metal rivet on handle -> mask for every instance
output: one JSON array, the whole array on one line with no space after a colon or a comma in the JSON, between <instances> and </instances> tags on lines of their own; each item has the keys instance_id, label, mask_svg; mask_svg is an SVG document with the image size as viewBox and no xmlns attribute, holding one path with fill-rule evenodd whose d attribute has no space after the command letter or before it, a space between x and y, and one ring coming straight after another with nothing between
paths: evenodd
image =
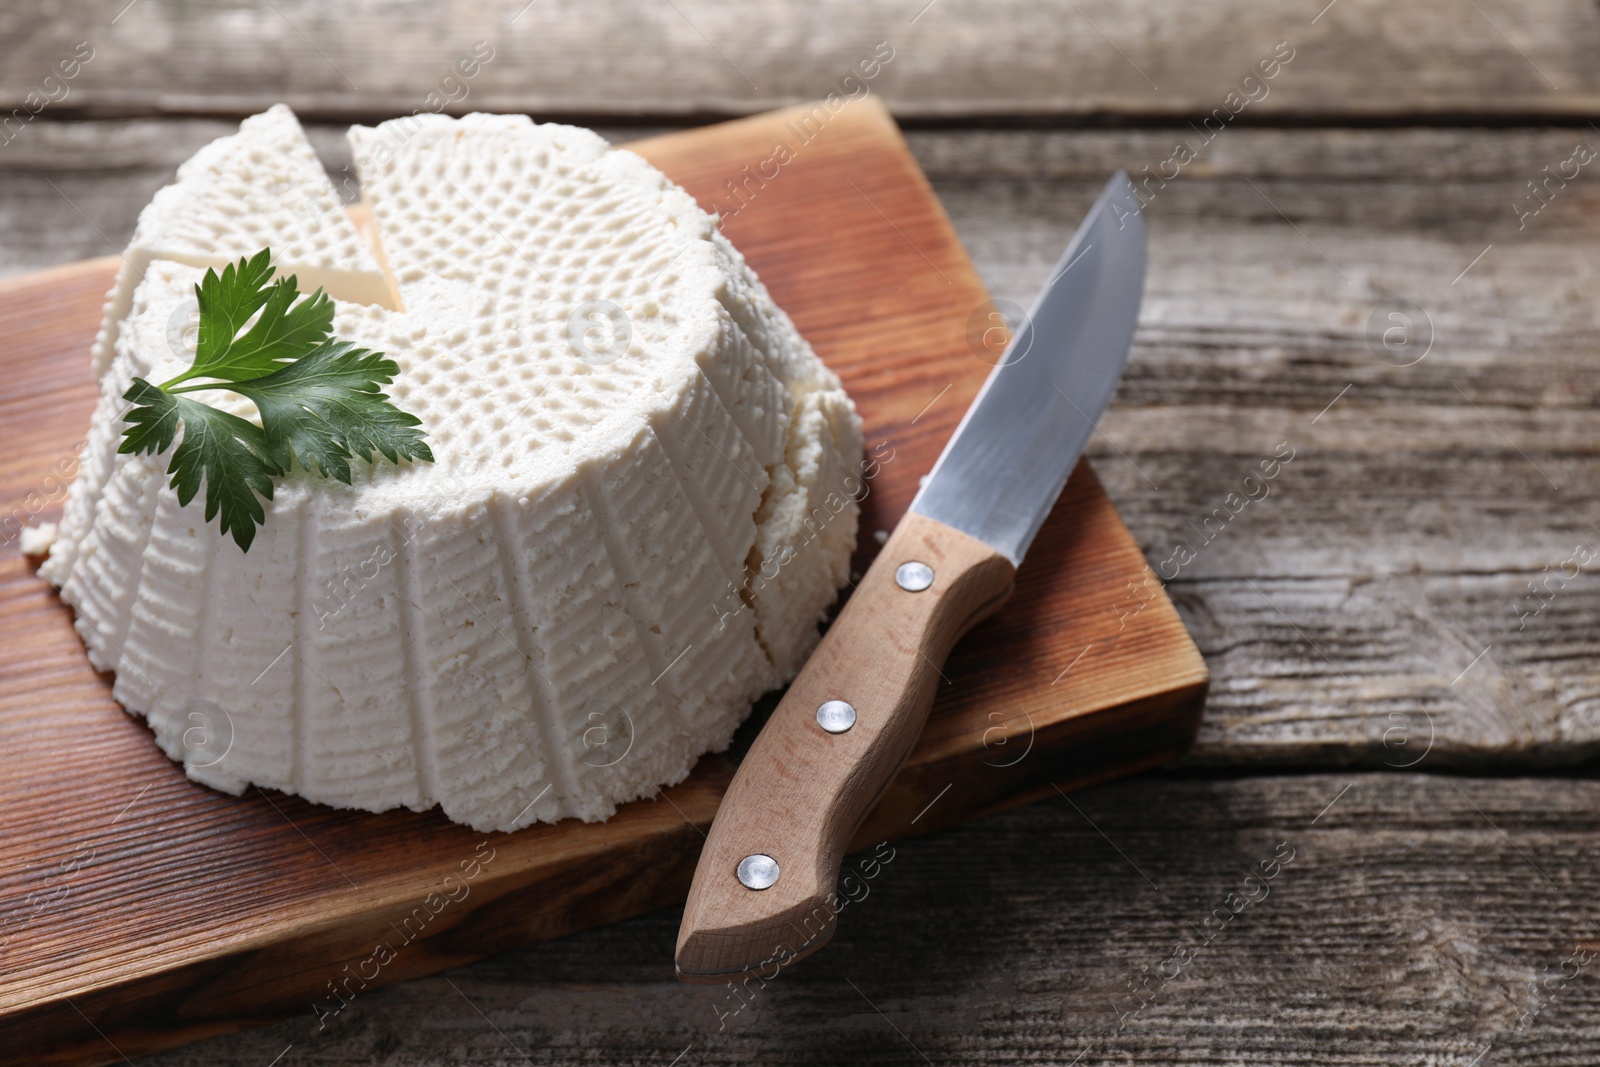
<instances>
[{"instance_id":1,"label":"metal rivet on handle","mask_svg":"<svg viewBox=\"0 0 1600 1067\"><path fill-rule=\"evenodd\" d=\"M765 890L775 884L780 874L778 862L771 856L757 853L747 856L738 864L736 872L739 881L747 888L753 890Z\"/></svg>"},{"instance_id":2,"label":"metal rivet on handle","mask_svg":"<svg viewBox=\"0 0 1600 1067\"><path fill-rule=\"evenodd\" d=\"M910 561L900 565L895 572L896 583L905 591L918 592L928 589L934 581L934 572L931 567L921 561Z\"/></svg>"},{"instance_id":3,"label":"metal rivet on handle","mask_svg":"<svg viewBox=\"0 0 1600 1067\"><path fill-rule=\"evenodd\" d=\"M839 700L829 700L819 706L816 713L816 720L821 728L832 735L847 732L857 722L857 710L847 702Z\"/></svg>"}]
</instances>

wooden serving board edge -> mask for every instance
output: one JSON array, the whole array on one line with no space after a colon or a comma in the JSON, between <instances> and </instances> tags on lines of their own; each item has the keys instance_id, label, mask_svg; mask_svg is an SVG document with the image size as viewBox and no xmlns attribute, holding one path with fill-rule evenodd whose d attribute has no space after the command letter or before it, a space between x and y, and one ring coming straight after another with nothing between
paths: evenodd
<instances>
[{"instance_id":1,"label":"wooden serving board edge","mask_svg":"<svg viewBox=\"0 0 1600 1067\"><path fill-rule=\"evenodd\" d=\"M7 1038L0 1064L102 1065L301 1014L314 1030L334 1023L345 1008L371 989L460 966L517 945L538 943L669 906L686 896L703 838L733 769L726 765L714 783L694 781L668 791L654 834L633 836L623 848L611 840L564 854L540 868L495 868L492 859L471 886L472 908L445 908L428 923L421 936L394 949L394 958L372 974L376 945L397 943L396 930L424 901L376 892L362 895L340 913L321 912L315 925L287 936L271 935L219 945L205 958L116 983L54 989L33 1004L4 1012L0 1030ZM857 836L853 849L914 836L1165 764L1183 754L1198 727L1207 681L1202 678L1144 700L1074 718L1035 734L1029 755L1008 768L1001 748L906 766Z\"/></svg>"}]
</instances>

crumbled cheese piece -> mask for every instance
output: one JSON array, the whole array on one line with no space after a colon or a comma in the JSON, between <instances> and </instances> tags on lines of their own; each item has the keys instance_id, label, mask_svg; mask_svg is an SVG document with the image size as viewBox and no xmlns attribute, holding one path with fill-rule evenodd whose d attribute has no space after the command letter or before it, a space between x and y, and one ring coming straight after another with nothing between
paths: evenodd
<instances>
[{"instance_id":1,"label":"crumbled cheese piece","mask_svg":"<svg viewBox=\"0 0 1600 1067\"><path fill-rule=\"evenodd\" d=\"M57 523L42 523L36 526L26 527L20 533L20 550L24 556L43 556L49 552L57 537Z\"/></svg>"}]
</instances>

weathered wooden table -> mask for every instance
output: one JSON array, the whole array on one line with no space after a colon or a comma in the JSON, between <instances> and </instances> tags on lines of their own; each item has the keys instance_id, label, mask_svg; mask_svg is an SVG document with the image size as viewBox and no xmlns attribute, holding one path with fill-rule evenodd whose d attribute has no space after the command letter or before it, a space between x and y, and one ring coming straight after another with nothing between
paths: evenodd
<instances>
[{"instance_id":1,"label":"weathered wooden table","mask_svg":"<svg viewBox=\"0 0 1600 1067\"><path fill-rule=\"evenodd\" d=\"M1182 612L1214 675L1200 742L1181 766L901 844L827 952L762 989L735 1015L715 992L676 984L669 964L678 915L663 912L363 997L324 1032L300 1019L148 1059L161 1064L925 1062L1591 1064L1600 1060L1600 862L1593 843L1600 824L1600 501L1600 246L1600 7L1580 0L1365 0L1171 5L1103 0L740 5L702 0L362 5L348 9L298 0L213 8L167 0L27 1L0 9L0 105L0 206L0 273L110 253L175 165L244 115L282 99L301 112L333 168L344 162L338 124L427 108L513 110L582 121L615 138L840 92L872 91L890 104L995 295L1025 304L1108 171L1125 166L1145 192L1151 256L1147 299L1129 373L1091 449L1099 473ZM1249 468L1288 455L1266 495L1238 505ZM57 61L78 57L77 75L46 82ZM874 79L845 80L876 55Z\"/></svg>"}]
</instances>

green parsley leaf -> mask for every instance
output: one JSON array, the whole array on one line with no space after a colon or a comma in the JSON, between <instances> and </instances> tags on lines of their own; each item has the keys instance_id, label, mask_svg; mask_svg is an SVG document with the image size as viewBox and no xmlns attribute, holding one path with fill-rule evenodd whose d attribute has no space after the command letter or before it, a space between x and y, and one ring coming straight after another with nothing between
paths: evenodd
<instances>
[{"instance_id":1,"label":"green parsley leaf","mask_svg":"<svg viewBox=\"0 0 1600 1067\"><path fill-rule=\"evenodd\" d=\"M229 346L223 359L203 370L205 376L232 381L246 380L274 371L289 361L301 358L331 337L334 304L321 289L298 303L297 277L291 276L273 283L261 315L253 326Z\"/></svg>"},{"instance_id":2,"label":"green parsley leaf","mask_svg":"<svg viewBox=\"0 0 1600 1067\"><path fill-rule=\"evenodd\" d=\"M195 361L189 370L163 384L164 389L198 377L238 382L272 373L284 362L300 358L332 335L333 302L320 290L298 304L297 277L291 276L273 282L268 250L226 266L220 275L209 269L196 291L200 320ZM260 317L240 336L240 332L257 311Z\"/></svg>"},{"instance_id":3,"label":"green parsley leaf","mask_svg":"<svg viewBox=\"0 0 1600 1067\"><path fill-rule=\"evenodd\" d=\"M268 248L217 271L209 270L195 290L201 313L196 358L188 370L158 386L136 377L124 396L131 404L120 452L155 455L166 451L183 431L167 470L180 504L187 505L205 484L205 521L220 517L220 529L247 551L266 514L260 501L273 499L274 478L285 476L297 462L309 472L351 483L351 458L434 461L417 417L396 408L379 387L392 383L399 366L381 354L332 339L333 302L320 289L302 300L294 276L274 281ZM181 394L222 389L243 395L257 405L261 426Z\"/></svg>"},{"instance_id":4,"label":"green parsley leaf","mask_svg":"<svg viewBox=\"0 0 1600 1067\"><path fill-rule=\"evenodd\" d=\"M126 421L130 424L118 449L120 453L145 454L158 454L170 447L179 427L178 409L175 398L143 379L136 377L123 397L134 405L127 413Z\"/></svg>"},{"instance_id":5,"label":"green parsley leaf","mask_svg":"<svg viewBox=\"0 0 1600 1067\"><path fill-rule=\"evenodd\" d=\"M251 399L260 411L274 461L287 470L295 462L347 484L352 480L347 458L355 455L373 462L377 453L397 464L401 458L433 460L416 416L397 410L378 387L391 383L400 368L382 355L345 342L329 341L267 376L234 384L233 390Z\"/></svg>"},{"instance_id":6,"label":"green parsley leaf","mask_svg":"<svg viewBox=\"0 0 1600 1067\"><path fill-rule=\"evenodd\" d=\"M174 452L168 470L180 505L188 505L199 491L203 475L206 488L205 521L220 517L220 531L232 534L241 550L248 550L265 515L257 495L270 501L273 495L273 478L284 471L272 458L263 429L248 421L195 400L166 392L137 377L125 397L136 404L127 417L132 425L119 448L119 452L157 454L169 447L181 420L184 436Z\"/></svg>"},{"instance_id":7,"label":"green parsley leaf","mask_svg":"<svg viewBox=\"0 0 1600 1067\"><path fill-rule=\"evenodd\" d=\"M209 268L195 291L200 317L195 359L191 374L200 375L224 363L229 349L248 320L265 306L271 295L270 280L274 272L267 249L253 257L225 266L221 275Z\"/></svg>"}]
</instances>

